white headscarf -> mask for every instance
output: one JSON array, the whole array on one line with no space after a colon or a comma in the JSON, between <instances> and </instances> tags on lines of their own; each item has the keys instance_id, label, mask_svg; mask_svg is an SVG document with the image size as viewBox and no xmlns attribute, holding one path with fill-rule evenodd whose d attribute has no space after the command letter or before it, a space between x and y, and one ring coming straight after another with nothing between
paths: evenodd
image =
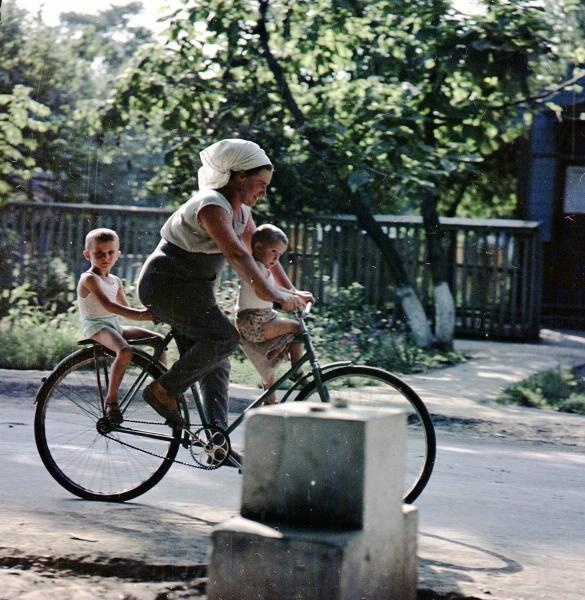
<instances>
[{"instance_id":1,"label":"white headscarf","mask_svg":"<svg viewBox=\"0 0 585 600\"><path fill-rule=\"evenodd\" d=\"M228 183L231 171L247 170L266 165L272 164L265 152L255 142L237 139L225 139L211 145L199 153L203 165L198 171L198 177L199 189L220 189Z\"/></svg>"}]
</instances>

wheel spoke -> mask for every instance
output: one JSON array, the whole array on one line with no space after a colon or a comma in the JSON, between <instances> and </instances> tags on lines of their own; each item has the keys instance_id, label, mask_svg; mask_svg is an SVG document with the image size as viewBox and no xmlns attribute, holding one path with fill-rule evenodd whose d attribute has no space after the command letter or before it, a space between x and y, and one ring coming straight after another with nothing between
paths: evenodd
<instances>
[{"instance_id":1,"label":"wheel spoke","mask_svg":"<svg viewBox=\"0 0 585 600\"><path fill-rule=\"evenodd\" d=\"M93 347L76 353L47 379L39 392L37 410L35 417L35 435L39 452L45 465L56 480L72 493L84 498L103 500L127 500L142 494L158 482L170 467L176 455L180 442L180 432L173 432L142 399L140 390L126 403L123 426L127 432L112 427L102 415L100 385L104 385L104 372L109 372L113 358L105 349L102 357L95 359ZM120 396L125 395L141 370L148 369L149 375L143 385L162 374L158 366L150 365L145 357L135 353L120 389ZM133 429L144 431L142 435L129 435Z\"/></svg>"}]
</instances>

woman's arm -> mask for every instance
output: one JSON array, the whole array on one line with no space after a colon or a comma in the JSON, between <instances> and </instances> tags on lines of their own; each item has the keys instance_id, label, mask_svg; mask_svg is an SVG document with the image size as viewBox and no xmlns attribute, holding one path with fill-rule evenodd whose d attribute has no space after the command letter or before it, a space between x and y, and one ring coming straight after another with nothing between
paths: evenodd
<instances>
[{"instance_id":1,"label":"woman's arm","mask_svg":"<svg viewBox=\"0 0 585 600\"><path fill-rule=\"evenodd\" d=\"M240 241L233 230L231 217L225 209L215 205L207 205L199 210L198 219L236 273L244 280L250 282L256 293L261 299L278 303L286 311L294 310L298 303L297 297L293 294L269 284L264 278L253 257L249 248L251 241L251 236L256 227L250 218L242 237L242 241Z\"/></svg>"},{"instance_id":2,"label":"woman's arm","mask_svg":"<svg viewBox=\"0 0 585 600\"><path fill-rule=\"evenodd\" d=\"M313 294L309 291L296 290L296 288L289 279L280 263L270 269L274 277L276 285L296 295L302 299L302 306L308 302L314 303L315 301Z\"/></svg>"},{"instance_id":3,"label":"woman's arm","mask_svg":"<svg viewBox=\"0 0 585 600\"><path fill-rule=\"evenodd\" d=\"M241 236L241 240L245 245L251 255L252 253L252 237L255 232L257 228L254 220L251 214L250 214L243 232Z\"/></svg>"}]
</instances>

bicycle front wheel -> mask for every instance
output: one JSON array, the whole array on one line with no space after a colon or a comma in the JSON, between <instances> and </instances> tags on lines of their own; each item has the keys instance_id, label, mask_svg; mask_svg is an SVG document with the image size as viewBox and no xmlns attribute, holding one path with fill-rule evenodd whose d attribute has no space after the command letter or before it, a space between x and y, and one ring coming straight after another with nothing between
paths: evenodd
<instances>
[{"instance_id":1,"label":"bicycle front wheel","mask_svg":"<svg viewBox=\"0 0 585 600\"><path fill-rule=\"evenodd\" d=\"M119 399L124 418L121 426L112 428L104 417L104 404L111 367L114 357L110 351L100 346L94 346L77 351L60 363L43 384L38 392L35 419L35 439L42 461L55 480L72 493L84 499L108 501L126 501L143 494L159 482L171 466L179 448L181 432L170 428L164 421L142 398L142 391L148 383L162 374L163 370L158 364L150 364L149 357L135 351L131 362L127 367L121 387ZM185 405L181 403L180 409L185 414ZM129 393L134 385L134 393Z\"/></svg>"},{"instance_id":2,"label":"bicycle front wheel","mask_svg":"<svg viewBox=\"0 0 585 600\"><path fill-rule=\"evenodd\" d=\"M407 424L406 479L404 497L404 502L411 503L418 497L428 482L434 466L436 451L436 441L434 429L429 413L419 396L406 384L395 376L383 370L366 366L348 366L333 369L322 374L322 380L327 389L331 401L340 400L347 402L350 407L372 407L397 408L406 412ZM312 382L301 390L295 400L321 402L316 382ZM391 446L393 440L389 440L387 445Z\"/></svg>"}]
</instances>

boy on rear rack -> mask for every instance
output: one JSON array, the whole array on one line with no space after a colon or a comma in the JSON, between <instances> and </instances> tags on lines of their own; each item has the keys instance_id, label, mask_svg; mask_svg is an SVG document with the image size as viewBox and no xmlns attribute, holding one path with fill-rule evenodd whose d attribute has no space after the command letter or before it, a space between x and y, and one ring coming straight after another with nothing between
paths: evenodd
<instances>
[{"instance_id":1,"label":"boy on rear rack","mask_svg":"<svg viewBox=\"0 0 585 600\"><path fill-rule=\"evenodd\" d=\"M114 425L122 424L123 417L118 404L119 388L126 368L132 358L133 351L127 340L150 338L149 344L156 346L163 340L162 336L145 328L122 326L119 317L139 321L153 321L153 314L147 309L136 309L129 306L121 281L117 276L110 274L120 255L118 235L113 230L101 228L90 231L86 237L83 255L91 264L90 268L81 275L77 288L77 297L83 335L99 343L115 353L116 357L112 365L104 409L105 417Z\"/></svg>"}]
</instances>

